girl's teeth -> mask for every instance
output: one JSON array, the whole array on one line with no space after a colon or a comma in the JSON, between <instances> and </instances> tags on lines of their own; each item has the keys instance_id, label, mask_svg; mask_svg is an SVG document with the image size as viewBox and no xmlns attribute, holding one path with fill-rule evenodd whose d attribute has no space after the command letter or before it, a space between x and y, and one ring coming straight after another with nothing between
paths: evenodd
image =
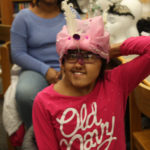
<instances>
[{"instance_id":1,"label":"girl's teeth","mask_svg":"<svg viewBox=\"0 0 150 150\"><path fill-rule=\"evenodd\" d=\"M75 72L75 74L83 74L80 72Z\"/></svg>"}]
</instances>

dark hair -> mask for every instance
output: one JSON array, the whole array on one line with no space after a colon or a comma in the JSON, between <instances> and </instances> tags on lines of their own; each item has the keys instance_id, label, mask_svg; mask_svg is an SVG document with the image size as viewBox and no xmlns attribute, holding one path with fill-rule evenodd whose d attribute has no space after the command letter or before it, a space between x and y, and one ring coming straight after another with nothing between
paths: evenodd
<instances>
[{"instance_id":1,"label":"dark hair","mask_svg":"<svg viewBox=\"0 0 150 150\"><path fill-rule=\"evenodd\" d=\"M68 4L69 3L72 3L74 7L75 10L76 8L77 12L80 12L78 13L83 14L76 0L69 0ZM57 4L60 10L63 12L61 8L61 2L64 0L57 0ZM38 4L40 0L36 0L35 4L32 5L34 6L38 6Z\"/></svg>"},{"instance_id":2,"label":"dark hair","mask_svg":"<svg viewBox=\"0 0 150 150\"><path fill-rule=\"evenodd\" d=\"M101 70L99 75L99 79L103 79L104 77L105 72L107 63L106 59L102 58L101 59L102 63Z\"/></svg>"},{"instance_id":3,"label":"dark hair","mask_svg":"<svg viewBox=\"0 0 150 150\"><path fill-rule=\"evenodd\" d=\"M141 33L142 31L150 33L150 17L146 18L147 19L143 18L139 20L138 20L137 24L137 28L140 35L141 35Z\"/></svg>"},{"instance_id":4,"label":"dark hair","mask_svg":"<svg viewBox=\"0 0 150 150\"><path fill-rule=\"evenodd\" d=\"M57 0L57 4L60 9L61 9L61 2L64 0ZM36 0L34 4L32 5L37 6L38 6L38 5L40 1L41 0Z\"/></svg>"},{"instance_id":5,"label":"dark hair","mask_svg":"<svg viewBox=\"0 0 150 150\"><path fill-rule=\"evenodd\" d=\"M64 0L57 0L57 4L60 10L62 11L61 8L61 2Z\"/></svg>"}]
</instances>

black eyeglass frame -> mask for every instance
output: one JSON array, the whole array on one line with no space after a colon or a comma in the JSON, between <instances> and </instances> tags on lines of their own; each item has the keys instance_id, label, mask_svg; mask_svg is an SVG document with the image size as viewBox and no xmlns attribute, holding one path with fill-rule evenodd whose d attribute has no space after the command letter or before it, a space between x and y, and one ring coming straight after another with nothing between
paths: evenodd
<instances>
[{"instance_id":1,"label":"black eyeglass frame","mask_svg":"<svg viewBox=\"0 0 150 150\"><path fill-rule=\"evenodd\" d=\"M66 60L67 62L72 64L76 63L80 60L83 60L81 61L85 63L83 64L91 64L95 63L96 60L102 58L97 54L95 54L91 52L83 50L68 50L67 54L64 55L65 62Z\"/></svg>"}]
</instances>

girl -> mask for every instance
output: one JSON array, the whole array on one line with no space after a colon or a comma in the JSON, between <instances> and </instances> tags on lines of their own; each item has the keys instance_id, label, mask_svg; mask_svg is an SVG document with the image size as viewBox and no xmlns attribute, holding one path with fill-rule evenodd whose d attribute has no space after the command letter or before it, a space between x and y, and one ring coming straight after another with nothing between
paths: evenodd
<instances>
[{"instance_id":1,"label":"girl","mask_svg":"<svg viewBox=\"0 0 150 150\"><path fill-rule=\"evenodd\" d=\"M57 149L66 150L126 150L125 140L124 123L124 118L127 100L129 94L144 78L150 74L150 37L133 37L128 39L122 44L114 45L109 51L109 34L104 31L104 26L101 16L85 20L76 20L72 23L76 25L77 28L70 29L69 23L58 33L56 46L60 59L61 66L63 74L63 78L55 84L53 84L37 94L33 106L33 125L38 147L39 150L59 150ZM128 63L119 66L111 70L105 70L105 65L109 60L111 58L123 55L128 55L131 54L137 54L141 55Z\"/></svg>"}]
</instances>

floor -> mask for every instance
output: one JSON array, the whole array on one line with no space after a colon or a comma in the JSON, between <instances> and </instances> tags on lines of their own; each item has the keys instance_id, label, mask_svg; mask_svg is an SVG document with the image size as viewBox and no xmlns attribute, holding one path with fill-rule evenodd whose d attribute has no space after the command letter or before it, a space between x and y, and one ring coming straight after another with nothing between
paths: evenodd
<instances>
[{"instance_id":1,"label":"floor","mask_svg":"<svg viewBox=\"0 0 150 150\"><path fill-rule=\"evenodd\" d=\"M7 136L6 131L5 133L4 127L2 123L2 115L0 115L0 150L8 150L7 143L7 139L6 141ZM0 114L2 114L2 109L3 101L4 100L0 99Z\"/></svg>"}]
</instances>

